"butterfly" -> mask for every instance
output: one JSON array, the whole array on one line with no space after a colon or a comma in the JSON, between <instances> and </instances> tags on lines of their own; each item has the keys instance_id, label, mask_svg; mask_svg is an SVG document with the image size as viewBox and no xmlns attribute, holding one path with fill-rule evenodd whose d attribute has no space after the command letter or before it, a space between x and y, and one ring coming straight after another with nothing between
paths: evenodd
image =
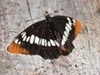
<instances>
[{"instance_id":1,"label":"butterfly","mask_svg":"<svg viewBox=\"0 0 100 75\"><path fill-rule=\"evenodd\" d=\"M64 56L69 54L71 51L72 53L72 51L74 47L72 43L75 38L81 29L81 25L79 21L71 17L58 15L58 16L51 17L50 15L46 15L44 20L37 22L33 24L24 30L18 35L14 38L10 44L7 49L8 52L18 54L35 55L39 55L45 59L55 59L59 57L60 55L64 55Z\"/></svg>"}]
</instances>

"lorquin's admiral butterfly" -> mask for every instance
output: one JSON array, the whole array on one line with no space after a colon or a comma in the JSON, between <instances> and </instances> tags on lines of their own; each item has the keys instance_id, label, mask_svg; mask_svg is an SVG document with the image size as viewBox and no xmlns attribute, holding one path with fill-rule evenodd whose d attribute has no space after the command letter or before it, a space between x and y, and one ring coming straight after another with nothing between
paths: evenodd
<instances>
[{"instance_id":1,"label":"lorquin's admiral butterfly","mask_svg":"<svg viewBox=\"0 0 100 75\"><path fill-rule=\"evenodd\" d=\"M14 53L19 54L17 53L26 54L35 55L39 55L46 59L52 59L57 58L61 55L67 55L72 51L74 47L72 43L73 39L74 40L81 28L81 26L80 22L70 17L62 16L58 16L50 17L50 15L47 15L46 18L46 20L40 21L34 24L33 24L29 27L23 31L17 36L15 38L11 43L8 48L7 50L12 53Z\"/></svg>"}]
</instances>

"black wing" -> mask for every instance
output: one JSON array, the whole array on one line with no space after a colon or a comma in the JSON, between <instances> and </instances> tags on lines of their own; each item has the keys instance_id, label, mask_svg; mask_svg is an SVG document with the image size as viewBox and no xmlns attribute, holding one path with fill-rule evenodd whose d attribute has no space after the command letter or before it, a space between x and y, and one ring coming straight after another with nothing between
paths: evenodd
<instances>
[{"instance_id":1,"label":"black wing","mask_svg":"<svg viewBox=\"0 0 100 75\"><path fill-rule=\"evenodd\" d=\"M10 52L17 53L29 54L34 55L39 55L46 59L52 59L57 58L61 55L66 55L70 53L74 47L72 43L73 39L74 41L75 35L75 26L76 20L73 19L73 18L62 16L54 16L56 17L51 17L53 24L53 29L55 26L55 30L53 30L55 32L59 33L60 35L60 36L58 35L55 39L54 34L55 34L57 33L53 33L52 30L49 24L47 20L44 20L31 25L31 26L26 29L23 31L16 37L15 38L8 48L9 53Z\"/></svg>"}]
</instances>

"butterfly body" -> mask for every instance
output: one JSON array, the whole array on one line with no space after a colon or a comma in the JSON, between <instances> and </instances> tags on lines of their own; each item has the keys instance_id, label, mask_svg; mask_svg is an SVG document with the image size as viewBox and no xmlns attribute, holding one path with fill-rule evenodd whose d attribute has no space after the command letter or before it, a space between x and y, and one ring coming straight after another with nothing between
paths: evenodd
<instances>
[{"instance_id":1,"label":"butterfly body","mask_svg":"<svg viewBox=\"0 0 100 75\"><path fill-rule=\"evenodd\" d=\"M39 55L46 59L52 59L57 58L61 55L67 55L71 52L74 47L72 43L73 39L74 40L81 28L80 22L70 17L62 16L56 16L54 17L46 16L46 20L41 21L34 24L33 24L29 27L23 31L17 36L15 38L11 43L8 48L8 51L12 53L31 54L29 55Z\"/></svg>"}]
</instances>

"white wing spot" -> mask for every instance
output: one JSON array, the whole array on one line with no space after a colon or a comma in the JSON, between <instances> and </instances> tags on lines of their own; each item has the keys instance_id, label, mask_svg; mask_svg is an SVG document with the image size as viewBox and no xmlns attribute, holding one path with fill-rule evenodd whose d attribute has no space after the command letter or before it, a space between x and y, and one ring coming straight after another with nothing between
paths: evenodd
<instances>
[{"instance_id":1,"label":"white wing spot","mask_svg":"<svg viewBox=\"0 0 100 75\"><path fill-rule=\"evenodd\" d=\"M66 25L65 28L68 33L70 31Z\"/></svg>"},{"instance_id":2,"label":"white wing spot","mask_svg":"<svg viewBox=\"0 0 100 75\"><path fill-rule=\"evenodd\" d=\"M61 45L64 45L67 39L68 38L64 35L63 34L63 38L61 42Z\"/></svg>"},{"instance_id":3,"label":"white wing spot","mask_svg":"<svg viewBox=\"0 0 100 75\"><path fill-rule=\"evenodd\" d=\"M42 39L42 40L41 43L42 41L42 46L44 46L44 39Z\"/></svg>"},{"instance_id":4,"label":"white wing spot","mask_svg":"<svg viewBox=\"0 0 100 75\"><path fill-rule=\"evenodd\" d=\"M28 36L26 40L26 42L28 42L30 38L30 36Z\"/></svg>"},{"instance_id":5,"label":"white wing spot","mask_svg":"<svg viewBox=\"0 0 100 75\"><path fill-rule=\"evenodd\" d=\"M23 35L25 33L23 32L20 34Z\"/></svg>"},{"instance_id":6,"label":"white wing spot","mask_svg":"<svg viewBox=\"0 0 100 75\"><path fill-rule=\"evenodd\" d=\"M72 24L70 18L68 17L67 19L70 26L72 26Z\"/></svg>"},{"instance_id":7,"label":"white wing spot","mask_svg":"<svg viewBox=\"0 0 100 75\"><path fill-rule=\"evenodd\" d=\"M18 43L20 46L21 42L21 41L19 41Z\"/></svg>"},{"instance_id":8,"label":"white wing spot","mask_svg":"<svg viewBox=\"0 0 100 75\"><path fill-rule=\"evenodd\" d=\"M76 20L73 19L73 26L74 24L75 26Z\"/></svg>"},{"instance_id":9,"label":"white wing spot","mask_svg":"<svg viewBox=\"0 0 100 75\"><path fill-rule=\"evenodd\" d=\"M47 46L47 40L45 38L45 46Z\"/></svg>"},{"instance_id":10,"label":"white wing spot","mask_svg":"<svg viewBox=\"0 0 100 75\"><path fill-rule=\"evenodd\" d=\"M64 31L64 34L67 38L68 36L68 32L66 31Z\"/></svg>"},{"instance_id":11,"label":"white wing spot","mask_svg":"<svg viewBox=\"0 0 100 75\"><path fill-rule=\"evenodd\" d=\"M67 38L64 34L63 36L63 40L66 41Z\"/></svg>"},{"instance_id":12,"label":"white wing spot","mask_svg":"<svg viewBox=\"0 0 100 75\"><path fill-rule=\"evenodd\" d=\"M61 43L62 47L65 43L65 40L62 40Z\"/></svg>"},{"instance_id":13,"label":"white wing spot","mask_svg":"<svg viewBox=\"0 0 100 75\"><path fill-rule=\"evenodd\" d=\"M56 46L54 41L50 39L51 44L52 46Z\"/></svg>"},{"instance_id":14,"label":"white wing spot","mask_svg":"<svg viewBox=\"0 0 100 75\"><path fill-rule=\"evenodd\" d=\"M35 36L33 35L31 35L30 42L30 44L33 44Z\"/></svg>"},{"instance_id":15,"label":"white wing spot","mask_svg":"<svg viewBox=\"0 0 100 75\"><path fill-rule=\"evenodd\" d=\"M58 42L56 40L54 41L57 46L59 47L60 46Z\"/></svg>"},{"instance_id":16,"label":"white wing spot","mask_svg":"<svg viewBox=\"0 0 100 75\"><path fill-rule=\"evenodd\" d=\"M42 43L42 39L39 39L39 41L38 45L41 45Z\"/></svg>"},{"instance_id":17,"label":"white wing spot","mask_svg":"<svg viewBox=\"0 0 100 75\"><path fill-rule=\"evenodd\" d=\"M16 39L13 41L17 44L18 43L18 39Z\"/></svg>"},{"instance_id":18,"label":"white wing spot","mask_svg":"<svg viewBox=\"0 0 100 75\"><path fill-rule=\"evenodd\" d=\"M68 16L67 18L68 22L70 19Z\"/></svg>"},{"instance_id":19,"label":"white wing spot","mask_svg":"<svg viewBox=\"0 0 100 75\"><path fill-rule=\"evenodd\" d=\"M39 42L39 37L36 36L35 38L35 42L38 46Z\"/></svg>"},{"instance_id":20,"label":"white wing spot","mask_svg":"<svg viewBox=\"0 0 100 75\"><path fill-rule=\"evenodd\" d=\"M69 24L66 23L66 25L69 29L70 30L71 30L71 26L70 28Z\"/></svg>"},{"instance_id":21,"label":"white wing spot","mask_svg":"<svg viewBox=\"0 0 100 75\"><path fill-rule=\"evenodd\" d=\"M23 39L26 34L26 32L24 32L22 33L22 37Z\"/></svg>"},{"instance_id":22,"label":"white wing spot","mask_svg":"<svg viewBox=\"0 0 100 75\"><path fill-rule=\"evenodd\" d=\"M48 45L50 48L51 45L50 41L48 41Z\"/></svg>"},{"instance_id":23,"label":"white wing spot","mask_svg":"<svg viewBox=\"0 0 100 75\"><path fill-rule=\"evenodd\" d=\"M76 23L75 19L73 19L73 23Z\"/></svg>"},{"instance_id":24,"label":"white wing spot","mask_svg":"<svg viewBox=\"0 0 100 75\"><path fill-rule=\"evenodd\" d=\"M27 37L28 36L24 36L23 41L25 41Z\"/></svg>"}]
</instances>

